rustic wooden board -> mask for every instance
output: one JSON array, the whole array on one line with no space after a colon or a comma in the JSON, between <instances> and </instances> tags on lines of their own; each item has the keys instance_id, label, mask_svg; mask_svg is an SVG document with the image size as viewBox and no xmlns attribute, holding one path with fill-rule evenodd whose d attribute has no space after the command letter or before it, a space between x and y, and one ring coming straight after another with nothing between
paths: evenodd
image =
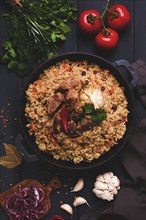
<instances>
[{"instance_id":1,"label":"rustic wooden board","mask_svg":"<svg viewBox=\"0 0 146 220\"><path fill-rule=\"evenodd\" d=\"M22 181L10 188L6 191L0 194L0 203L3 208L8 216L10 216L9 215L5 206L7 199L16 192L18 191L19 186L21 186L23 188L27 187L36 186L42 189L45 193L45 200L47 201L48 205L48 212L44 215L42 215L40 219L45 216L45 215L49 213L51 207L50 194L53 191L51 190L59 189L62 185L60 181L57 177L53 177L50 182L46 185L45 186L40 183L39 181L31 179L26 179Z\"/></svg>"}]
</instances>

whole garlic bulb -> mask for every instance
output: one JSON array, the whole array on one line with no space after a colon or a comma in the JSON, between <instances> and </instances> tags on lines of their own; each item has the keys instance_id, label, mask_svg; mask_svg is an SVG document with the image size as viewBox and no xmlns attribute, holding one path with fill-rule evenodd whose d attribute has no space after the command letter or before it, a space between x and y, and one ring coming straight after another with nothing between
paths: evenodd
<instances>
[{"instance_id":1,"label":"whole garlic bulb","mask_svg":"<svg viewBox=\"0 0 146 220\"><path fill-rule=\"evenodd\" d=\"M87 87L85 88L84 88L80 95L80 97L82 104L89 103L93 103L95 109L98 109L102 107L103 105L103 97L101 91L99 89L92 87Z\"/></svg>"},{"instance_id":2,"label":"whole garlic bulb","mask_svg":"<svg viewBox=\"0 0 146 220\"><path fill-rule=\"evenodd\" d=\"M101 199L110 201L114 199L114 197L118 192L118 191L120 188L120 181L117 176L116 176L111 172L107 172L103 174L98 176L97 177L95 182L94 185L95 189L94 187L93 191L97 197Z\"/></svg>"}]
</instances>

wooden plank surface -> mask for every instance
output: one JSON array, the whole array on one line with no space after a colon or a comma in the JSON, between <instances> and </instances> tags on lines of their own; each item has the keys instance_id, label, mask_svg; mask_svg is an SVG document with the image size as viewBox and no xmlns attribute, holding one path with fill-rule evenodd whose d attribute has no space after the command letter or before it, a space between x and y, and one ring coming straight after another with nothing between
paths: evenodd
<instances>
[{"instance_id":1,"label":"wooden plank surface","mask_svg":"<svg viewBox=\"0 0 146 220\"><path fill-rule=\"evenodd\" d=\"M21 80L17 77L15 73L12 73L8 71L6 65L4 65L0 64L0 132L1 136L0 141L0 151L1 155L5 155L4 146L3 148L3 143L10 143L14 144L15 139L18 134L19 130L18 121L18 105L20 96L21 86ZM10 170L0 166L0 175L1 177L0 190L3 191L10 187L10 184L15 184L19 180L22 178L22 167L18 167L14 169ZM7 35L8 27L6 22L2 23L1 21L0 26L0 45L1 47L3 41L7 38ZM0 15L4 10L4 4L1 0L0 5ZM3 52L0 49L1 53Z\"/></svg>"},{"instance_id":2,"label":"wooden plank surface","mask_svg":"<svg viewBox=\"0 0 146 220\"><path fill-rule=\"evenodd\" d=\"M146 61L146 0L140 0L137 2L138 1L134 1L135 6L134 15L135 16L134 18L133 27L134 25L133 34L135 38L134 47L135 57L134 55L134 60L141 58L145 61Z\"/></svg>"},{"instance_id":3,"label":"wooden plank surface","mask_svg":"<svg viewBox=\"0 0 146 220\"><path fill-rule=\"evenodd\" d=\"M146 61L146 0L111 0L110 6L116 3L124 4L129 10L131 14L131 23L126 29L119 33L120 39L118 46L115 50L109 53L105 52L101 52L95 47L94 38L87 37L79 30L77 22L71 24L72 31L68 35L67 40L59 46L58 52L59 54L77 51L91 53L103 57L112 62L121 59L126 59L131 63L135 61L136 59L141 58ZM72 206L75 196L79 195L85 197L91 205L97 204L98 200L92 193L93 183L98 173L106 171L110 168L112 171L116 171L116 165L119 166L117 159L114 159L104 167L102 169L90 171L90 178L88 172L83 173L82 175L85 180L85 187L81 192L72 194L70 193L71 189L75 184L77 180L81 175L79 173L73 174L69 172L59 172L51 170L39 162L36 162L31 165L24 161L22 165L13 170L9 170L1 166L0 167L0 192L2 192L9 188L10 186L15 184L26 178L35 178L42 183L46 183L55 173L59 176L64 185L63 189L51 195L52 207L48 216L43 219L48 220L52 215L59 214L65 217L65 220L71 220L70 215L60 209L60 203L67 203ZM14 73L9 73L5 65L0 65L0 107L5 118L9 120L6 128L2 122L0 128L1 135L0 150L0 154L4 155L3 143L14 143L16 137L20 131L17 118L18 118L18 108L22 84L26 82L28 78L27 76L22 82ZM78 9L77 15L79 15L82 11L90 9L95 9L102 12L105 6L106 0L73 0L75 5ZM8 28L6 23L0 22L0 46L7 35ZM88 207L85 205L75 208L73 206L74 215L74 219L78 220ZM0 219L4 220L8 220L7 216L4 214L2 209L0 209ZM3 1L0 1L0 12L4 12L4 6ZM138 107L137 114L143 110ZM120 166L119 168L119 176L120 174ZM139 106L138 102L137 106Z\"/></svg>"}]
</instances>

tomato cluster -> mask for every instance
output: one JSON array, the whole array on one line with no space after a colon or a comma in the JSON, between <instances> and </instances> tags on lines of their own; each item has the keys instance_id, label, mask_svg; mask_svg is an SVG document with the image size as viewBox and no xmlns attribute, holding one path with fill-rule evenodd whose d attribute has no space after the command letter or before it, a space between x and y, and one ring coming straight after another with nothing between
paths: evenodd
<instances>
[{"instance_id":1,"label":"tomato cluster","mask_svg":"<svg viewBox=\"0 0 146 220\"><path fill-rule=\"evenodd\" d=\"M127 8L124 6L120 4L115 4L117 5L114 5L108 9L106 9L102 15L98 11L94 10L88 10L84 11L79 15L78 22L80 28L84 33L89 34L96 34L95 41L96 46L101 49L110 50L111 50L117 46L119 40L119 36L118 31L122 30L126 27L127 27L130 22L130 14ZM103 18L105 14L106 18L106 22L108 27L105 27Z\"/></svg>"}]
</instances>

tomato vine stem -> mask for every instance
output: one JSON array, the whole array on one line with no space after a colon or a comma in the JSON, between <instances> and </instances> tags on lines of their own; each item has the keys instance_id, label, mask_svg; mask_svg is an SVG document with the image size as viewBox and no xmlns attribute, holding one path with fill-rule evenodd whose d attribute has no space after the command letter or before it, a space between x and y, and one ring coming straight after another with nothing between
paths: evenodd
<instances>
[{"instance_id":1,"label":"tomato vine stem","mask_svg":"<svg viewBox=\"0 0 146 220\"><path fill-rule=\"evenodd\" d=\"M109 6L110 0L107 0L107 2L104 10L101 16L101 19L103 19L105 15L106 11L107 11Z\"/></svg>"},{"instance_id":2,"label":"tomato vine stem","mask_svg":"<svg viewBox=\"0 0 146 220\"><path fill-rule=\"evenodd\" d=\"M97 19L101 19L103 28L104 30L105 35L107 36L111 33L106 29L104 22L104 17L107 11L109 11L108 7L109 9L109 6L110 0L107 0L106 5L102 14L100 17L96 16L94 16L91 14L90 13L87 17L88 22L92 24L94 24L95 20Z\"/></svg>"},{"instance_id":3,"label":"tomato vine stem","mask_svg":"<svg viewBox=\"0 0 146 220\"><path fill-rule=\"evenodd\" d=\"M104 31L104 33L107 37L110 33L106 28L104 23L104 19L103 21L105 14L109 9L108 10L109 6L110 0L107 0L105 8L100 18L101 18L102 24Z\"/></svg>"}]
</instances>

